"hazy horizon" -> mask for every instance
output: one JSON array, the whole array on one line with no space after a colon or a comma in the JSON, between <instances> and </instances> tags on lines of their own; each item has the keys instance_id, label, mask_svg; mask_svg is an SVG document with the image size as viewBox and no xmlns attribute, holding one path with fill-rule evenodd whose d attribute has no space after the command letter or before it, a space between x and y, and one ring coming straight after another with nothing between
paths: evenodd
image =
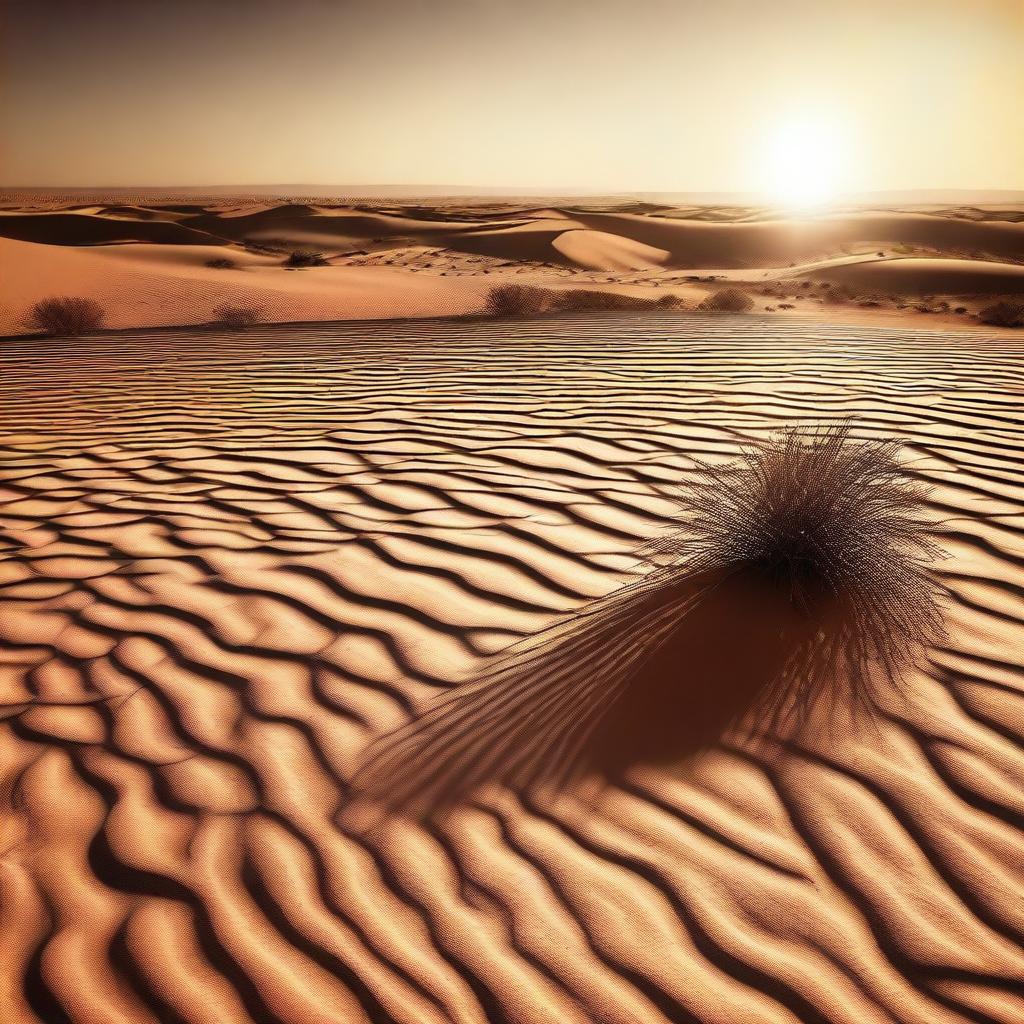
<instances>
[{"instance_id":1,"label":"hazy horizon","mask_svg":"<svg viewBox=\"0 0 1024 1024\"><path fill-rule=\"evenodd\" d=\"M441 183L329 183L317 182L199 183L176 185L154 184L107 185L103 184L73 185L49 183L35 185L0 184L0 193L13 194L24 193L102 195L115 196L123 192L130 195L209 196L261 196L281 198L447 198L619 198L684 199L712 204L734 202L738 205L772 205L771 197L763 193L747 192L655 190L634 189L598 190L567 186L534 187L457 185ZM923 188L919 189L882 189L838 194L825 207L876 200L890 202L935 202L939 201L1024 202L1024 189Z\"/></svg>"},{"instance_id":2,"label":"hazy horizon","mask_svg":"<svg viewBox=\"0 0 1024 1024\"><path fill-rule=\"evenodd\" d=\"M214 5L185 0L173 5L119 0L1 0L6 88L0 101L0 119L8 144L0 161L0 186L7 188L257 188L280 182L355 182L347 187L541 192L766 194L813 198L912 190L1013 191L1024 187L1024 91L1024 5L1016 0L869 0L853 6L789 0L770 5L745 1L639 0L628 7L612 0L472 0L224 1Z\"/></svg>"}]
</instances>

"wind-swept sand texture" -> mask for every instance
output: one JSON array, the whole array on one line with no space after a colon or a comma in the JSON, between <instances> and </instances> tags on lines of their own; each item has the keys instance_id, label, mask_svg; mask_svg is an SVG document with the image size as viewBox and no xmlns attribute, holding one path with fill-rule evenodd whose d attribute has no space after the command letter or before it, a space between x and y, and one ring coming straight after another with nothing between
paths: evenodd
<instances>
[{"instance_id":1,"label":"wind-swept sand texture","mask_svg":"<svg viewBox=\"0 0 1024 1024\"><path fill-rule=\"evenodd\" d=\"M11 1024L311 1022L717 1024L1018 1023L1024 1015L1024 800L1024 484L1023 343L1009 338L817 326L804 320L664 316L514 323L404 322L212 333L159 332L51 342L11 341L0 348L0 692L6 721L0 727L0 1016ZM699 458L734 455L741 442L785 425L850 417L863 435L903 438L914 475L934 485L930 510L947 557L937 569L950 589L947 639L872 729L774 753L750 751L728 737L684 770L636 770L621 788L553 799L492 789L430 828L396 822L362 832L346 819L352 775L366 746L509 642L633 577L638 542L671 522L674 484Z\"/></svg>"}]
</instances>

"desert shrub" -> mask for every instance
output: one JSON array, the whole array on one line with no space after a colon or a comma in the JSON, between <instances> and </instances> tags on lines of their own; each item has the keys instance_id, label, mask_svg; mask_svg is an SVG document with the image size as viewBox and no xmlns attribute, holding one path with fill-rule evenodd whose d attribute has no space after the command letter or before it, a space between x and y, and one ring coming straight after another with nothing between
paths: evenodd
<instances>
[{"instance_id":1,"label":"desert shrub","mask_svg":"<svg viewBox=\"0 0 1024 1024\"><path fill-rule=\"evenodd\" d=\"M984 308L979 311L979 318L981 322L989 325L1007 327L1024 327L1024 302L1010 299L996 302Z\"/></svg>"},{"instance_id":2,"label":"desert shrub","mask_svg":"<svg viewBox=\"0 0 1024 1024\"><path fill-rule=\"evenodd\" d=\"M292 251L282 264L286 267L292 269L325 266L329 265L328 261L321 252Z\"/></svg>"},{"instance_id":3,"label":"desert shrub","mask_svg":"<svg viewBox=\"0 0 1024 1024\"><path fill-rule=\"evenodd\" d=\"M548 289L514 283L509 283L490 288L485 301L485 311L489 315L497 317L519 317L539 314L549 308L552 294Z\"/></svg>"},{"instance_id":4,"label":"desert shrub","mask_svg":"<svg viewBox=\"0 0 1024 1024\"><path fill-rule=\"evenodd\" d=\"M684 490L685 526L652 546L650 551L676 556L692 571L740 571L760 577L799 612L829 623L824 634L812 629L804 654L784 667L771 698L773 717L792 714L801 719L817 702L837 696L836 685L849 703L872 709L878 707L881 686L900 682L900 669L926 644L941 633L938 608L940 587L928 571L928 562L939 555L924 518L926 490L903 471L898 459L899 442L853 439L849 420L813 431L788 430L752 446L733 464L700 464L695 480Z\"/></svg>"},{"instance_id":5,"label":"desert shrub","mask_svg":"<svg viewBox=\"0 0 1024 1024\"><path fill-rule=\"evenodd\" d=\"M595 289L568 289L553 296L553 307L560 310L573 311L595 311L628 309L652 305L653 301L613 292L608 292Z\"/></svg>"},{"instance_id":6,"label":"desert shrub","mask_svg":"<svg viewBox=\"0 0 1024 1024\"><path fill-rule=\"evenodd\" d=\"M420 715L374 745L356 777L356 789L401 810L425 814L466 797L475 787L497 781L523 789L539 784L559 786L582 776L622 777L635 763L671 763L717 742L732 728L772 743L791 738L843 715L872 717L903 691L906 673L942 635L941 593L929 563L940 551L929 537L925 490L901 468L897 441L854 439L848 422L813 431L789 430L747 446L732 463L698 463L683 485L676 529L640 550L652 564L649 573L501 652L481 674L435 699ZM743 643L736 644L737 621L742 623Z\"/></svg>"},{"instance_id":7,"label":"desert shrub","mask_svg":"<svg viewBox=\"0 0 1024 1024\"><path fill-rule=\"evenodd\" d=\"M486 314L497 317L517 317L535 315L546 312L589 312L631 310L649 310L679 308L682 302L672 294L664 294L656 299L601 290L583 288L556 290L534 286L510 283L494 287L489 291L485 304Z\"/></svg>"},{"instance_id":8,"label":"desert shrub","mask_svg":"<svg viewBox=\"0 0 1024 1024\"><path fill-rule=\"evenodd\" d=\"M551 304L552 309L571 311L604 311L677 308L680 300L668 293L656 299L594 289L569 289L554 293Z\"/></svg>"},{"instance_id":9,"label":"desert shrub","mask_svg":"<svg viewBox=\"0 0 1024 1024\"><path fill-rule=\"evenodd\" d=\"M735 288L725 288L707 295L697 306L698 310L706 312L723 312L740 313L750 311L753 307L753 300L742 290Z\"/></svg>"},{"instance_id":10,"label":"desert shrub","mask_svg":"<svg viewBox=\"0 0 1024 1024\"><path fill-rule=\"evenodd\" d=\"M78 336L98 329L102 326L105 316L103 309L98 303L89 298L64 296L42 299L31 308L28 317L28 325L46 334L54 336Z\"/></svg>"},{"instance_id":11,"label":"desert shrub","mask_svg":"<svg viewBox=\"0 0 1024 1024\"><path fill-rule=\"evenodd\" d=\"M220 257L205 261L204 265L207 267L217 269L231 269L236 267L236 263L232 259Z\"/></svg>"},{"instance_id":12,"label":"desert shrub","mask_svg":"<svg viewBox=\"0 0 1024 1024\"><path fill-rule=\"evenodd\" d=\"M254 306L243 306L223 305L216 308L214 312L216 318L213 322L217 325L231 329L240 330L260 322L263 318L262 310Z\"/></svg>"}]
</instances>

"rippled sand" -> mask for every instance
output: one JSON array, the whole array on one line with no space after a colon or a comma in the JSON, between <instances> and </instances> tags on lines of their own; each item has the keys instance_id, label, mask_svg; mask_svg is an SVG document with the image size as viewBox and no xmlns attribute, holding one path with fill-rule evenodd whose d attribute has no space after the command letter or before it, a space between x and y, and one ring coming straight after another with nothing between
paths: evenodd
<instances>
[{"instance_id":1,"label":"rippled sand","mask_svg":"<svg viewBox=\"0 0 1024 1024\"><path fill-rule=\"evenodd\" d=\"M402 322L264 329L243 334L162 332L0 346L0 701L0 1014L4 1021L84 1024L397 1021L403 1024L586 1022L1004 1022L1024 1019L1024 666L1024 340L772 320L664 316L508 323ZM632 577L638 542L669 524L674 486L699 456L726 454L773 427L856 416L859 433L904 438L916 474L934 485L931 513L948 556L938 569L951 590L948 639L872 731L839 734L771 761L727 738L686 771L637 771L621 789L558 799L489 790L441 824L354 831L343 812L362 750L426 699L472 672L482 657Z\"/></svg>"}]
</instances>

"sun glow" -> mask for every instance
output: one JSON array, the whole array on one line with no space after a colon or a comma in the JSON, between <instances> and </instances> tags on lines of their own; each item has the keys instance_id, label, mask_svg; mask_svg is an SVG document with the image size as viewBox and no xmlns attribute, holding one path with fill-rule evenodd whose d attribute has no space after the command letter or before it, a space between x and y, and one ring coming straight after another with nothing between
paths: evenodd
<instances>
[{"instance_id":1,"label":"sun glow","mask_svg":"<svg viewBox=\"0 0 1024 1024\"><path fill-rule=\"evenodd\" d=\"M767 138L763 155L763 169L767 193L777 204L792 208L805 208L824 204L836 198L846 185L850 154L848 140L839 122L821 116L805 115L778 124Z\"/></svg>"}]
</instances>

